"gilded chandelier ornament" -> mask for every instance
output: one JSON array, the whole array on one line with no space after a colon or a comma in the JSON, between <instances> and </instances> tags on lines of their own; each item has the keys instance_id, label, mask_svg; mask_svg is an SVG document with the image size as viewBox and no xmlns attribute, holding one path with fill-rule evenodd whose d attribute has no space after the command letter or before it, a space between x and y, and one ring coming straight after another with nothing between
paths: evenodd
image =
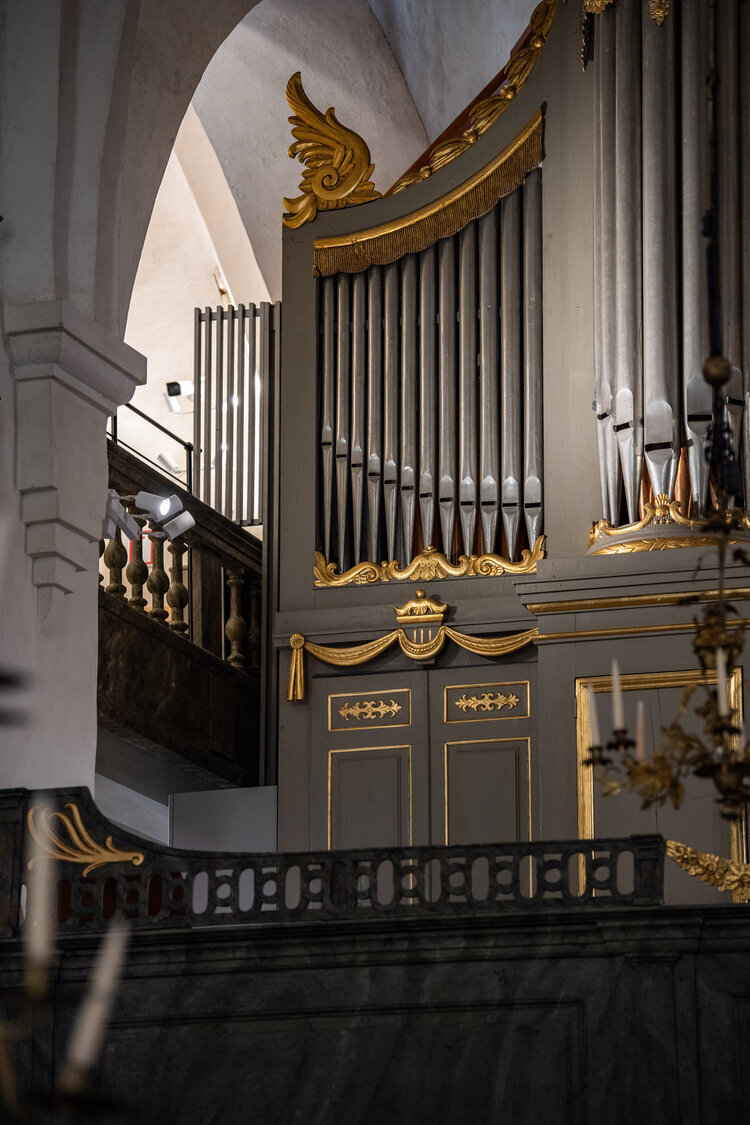
<instances>
[{"instance_id":1,"label":"gilded chandelier ornament","mask_svg":"<svg viewBox=\"0 0 750 1125\"><path fill-rule=\"evenodd\" d=\"M708 853L699 852L681 843L671 840L666 840L666 854L670 858L690 875L697 878L701 881L722 891L732 892L737 900L745 902L750 894L750 865Z\"/></svg>"},{"instance_id":2,"label":"gilded chandelier ornament","mask_svg":"<svg viewBox=\"0 0 750 1125\"><path fill-rule=\"evenodd\" d=\"M307 166L300 183L301 196L283 199L287 212L283 217L284 225L293 229L314 220L318 211L367 202L380 197L370 179L374 169L368 146L359 134L340 124L332 106L323 114L310 101L303 89L300 72L296 72L289 80L286 91L287 102L295 114L289 118L295 140L288 150L289 158L296 157Z\"/></svg>"},{"instance_id":3,"label":"gilded chandelier ornament","mask_svg":"<svg viewBox=\"0 0 750 1125\"><path fill-rule=\"evenodd\" d=\"M428 582L449 578L468 577L492 577L507 573L516 574L535 573L538 560L544 557L545 536L538 537L531 550L524 549L518 563L494 554L472 555L461 555L457 564L452 564L444 554L432 546L428 546L403 569L397 560L382 563L362 562L342 573L337 573L336 563L328 563L322 553L315 552L316 565L313 570L316 587L337 587L351 585L363 585L394 580L406 580Z\"/></svg>"},{"instance_id":4,"label":"gilded chandelier ornament","mask_svg":"<svg viewBox=\"0 0 750 1125\"><path fill-rule=\"evenodd\" d=\"M121 850L114 845L112 835L108 836L103 844L95 842L82 822L80 813L75 803L69 801L65 806L69 813L44 808L30 807L27 816L28 831L39 847L37 853L29 862L30 868L42 854L51 859L84 865L82 873L84 877L100 867L112 863L130 863L134 866L141 866L146 858L142 852ZM58 833L57 825L64 831L64 836Z\"/></svg>"}]
</instances>

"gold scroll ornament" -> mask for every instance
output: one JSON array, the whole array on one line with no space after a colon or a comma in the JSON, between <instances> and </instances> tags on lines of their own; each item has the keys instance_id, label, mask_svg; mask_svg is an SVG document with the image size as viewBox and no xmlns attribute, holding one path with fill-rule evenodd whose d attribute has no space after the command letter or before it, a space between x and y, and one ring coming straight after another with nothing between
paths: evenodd
<instances>
[{"instance_id":1,"label":"gold scroll ornament","mask_svg":"<svg viewBox=\"0 0 750 1125\"><path fill-rule=\"evenodd\" d=\"M289 158L297 157L306 167L300 183L301 196L283 199L287 212L282 218L287 227L296 228L315 219L318 211L339 208L380 198L370 179L374 169L367 144L360 135L339 123L332 106L323 114L310 101L303 89L300 72L296 72L289 80L286 91L287 100L294 113L289 119L295 141L288 150Z\"/></svg>"},{"instance_id":2,"label":"gold scroll ornament","mask_svg":"<svg viewBox=\"0 0 750 1125\"><path fill-rule=\"evenodd\" d=\"M316 587L337 587L349 585L366 585L371 583L407 580L426 582L448 578L469 577L492 577L507 573L516 574L535 573L538 560L544 557L545 536L538 537L531 550L523 549L519 562L513 562L495 554L471 555L461 555L457 564L452 564L444 554L432 546L428 546L402 570L397 560L379 563L363 562L338 575L335 562L328 563L322 553L315 552L316 565L313 570Z\"/></svg>"},{"instance_id":3,"label":"gold scroll ornament","mask_svg":"<svg viewBox=\"0 0 750 1125\"><path fill-rule=\"evenodd\" d=\"M455 706L466 714L469 710L476 712L480 710L486 712L507 708L513 711L518 705L521 699L514 693L499 693L484 693L478 696L474 695L470 697L465 694L454 702Z\"/></svg>"},{"instance_id":4,"label":"gold scroll ornament","mask_svg":"<svg viewBox=\"0 0 750 1125\"><path fill-rule=\"evenodd\" d=\"M714 545L717 537L698 533L706 530L706 520L687 517L683 513L680 501L670 500L668 496L661 494L656 496L655 500L644 504L644 515L639 521L623 526L612 526L608 521L603 519L595 523L590 530L588 555L598 555L632 553L688 547L701 547ZM742 531L738 538L730 537L729 542L733 543L745 540L750 529L750 517L742 509L730 509L726 518ZM661 529L673 527L677 534L666 534ZM652 534L641 535L644 530Z\"/></svg>"},{"instance_id":5,"label":"gold scroll ornament","mask_svg":"<svg viewBox=\"0 0 750 1125\"><path fill-rule=\"evenodd\" d=\"M83 823L76 803L69 802L64 806L70 813L35 806L30 808L27 815L27 825L29 833L39 846L39 852L27 863L30 869L41 854L51 859L84 865L82 876L86 876L95 869L108 864L129 862L134 866L141 866L145 858L142 852L120 850L115 846L111 834L102 845L93 840ZM58 834L57 825L63 830L65 836Z\"/></svg>"},{"instance_id":6,"label":"gold scroll ornament","mask_svg":"<svg viewBox=\"0 0 750 1125\"><path fill-rule=\"evenodd\" d=\"M448 605L428 599L423 590L418 590L415 598L400 607L393 607L400 627L375 640L356 646L336 648L318 645L306 640L302 634L296 633L290 637L292 655L286 699L290 702L304 701L304 650L325 663L342 667L355 666L369 661L397 642L404 653L411 659L419 661L432 658L442 650L447 639L469 652L485 656L500 656L517 650L533 641L539 635L536 627L520 633L491 638L475 637L461 633L442 623ZM416 640L417 629L413 629L413 638L409 639L403 625L411 623L419 627L420 640ZM422 639L426 630L428 634L427 640Z\"/></svg>"},{"instance_id":7,"label":"gold scroll ornament","mask_svg":"<svg viewBox=\"0 0 750 1125\"><path fill-rule=\"evenodd\" d=\"M652 19L660 26L671 9L671 0L649 0L649 13ZM590 14L599 14L605 11L608 6L614 1L612 0L584 0L584 10Z\"/></svg>"},{"instance_id":8,"label":"gold scroll ornament","mask_svg":"<svg viewBox=\"0 0 750 1125\"><path fill-rule=\"evenodd\" d=\"M385 700L361 700L353 704L347 703L339 707L339 715L346 720L350 718L370 720L390 716L394 716L403 708L394 700L386 701Z\"/></svg>"},{"instance_id":9,"label":"gold scroll ornament","mask_svg":"<svg viewBox=\"0 0 750 1125\"><path fill-rule=\"evenodd\" d=\"M422 182L468 150L499 118L507 109L525 84L534 68L544 45L552 23L558 0L541 0L534 10L520 48L512 54L502 73L502 85L498 93L475 104L469 112L469 124L457 135L437 142L427 153L426 163L415 171L407 173L399 179L391 192L399 192L414 183Z\"/></svg>"}]
</instances>

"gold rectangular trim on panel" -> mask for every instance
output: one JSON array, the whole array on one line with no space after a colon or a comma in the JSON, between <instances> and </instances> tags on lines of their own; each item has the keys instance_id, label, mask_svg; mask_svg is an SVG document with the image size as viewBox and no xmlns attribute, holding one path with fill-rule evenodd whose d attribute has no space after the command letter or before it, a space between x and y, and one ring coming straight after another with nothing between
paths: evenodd
<instances>
[{"instance_id":1,"label":"gold rectangular trim on panel","mask_svg":"<svg viewBox=\"0 0 750 1125\"><path fill-rule=\"evenodd\" d=\"M671 592L647 595L627 595L597 598L590 598L552 602L529 603L527 607L529 611L537 615L568 612L583 612L621 608L640 608L664 605L683 604L686 597L695 597L700 602L716 600L720 595L717 589L689 591L679 593ZM736 587L726 589L727 598L742 600L750 597L750 587Z\"/></svg>"},{"instance_id":2,"label":"gold rectangular trim on panel","mask_svg":"<svg viewBox=\"0 0 750 1125\"><path fill-rule=\"evenodd\" d=\"M695 622L635 626L626 626L597 629L573 630L540 634L533 639L536 645L566 640L584 640L593 638L614 637L633 635L652 635L676 632L695 632ZM750 618L734 618L732 624L745 627L750 625Z\"/></svg>"},{"instance_id":3,"label":"gold rectangular trim on panel","mask_svg":"<svg viewBox=\"0 0 750 1125\"><path fill-rule=\"evenodd\" d=\"M526 744L527 803L528 815L528 838L531 842L532 834L531 779L530 756L530 737L526 736L485 739L478 739L446 741L444 747L443 763L444 767L444 827L445 845L449 847L449 797L448 774L448 754L450 748L468 745L491 745L510 742L518 744L522 743Z\"/></svg>"},{"instance_id":4,"label":"gold rectangular trim on panel","mask_svg":"<svg viewBox=\"0 0 750 1125\"><path fill-rule=\"evenodd\" d=\"M526 719L530 717L530 681L526 680L516 681L494 682L487 683L453 684L444 686L444 724L506 720L511 719ZM524 714L517 714L514 710L504 714L498 713L479 716L464 714L458 718L448 718L449 701L448 693L452 691L471 690L485 688L495 688L499 689L525 685L526 689L526 709Z\"/></svg>"},{"instance_id":5,"label":"gold rectangular trim on panel","mask_svg":"<svg viewBox=\"0 0 750 1125\"><path fill-rule=\"evenodd\" d=\"M410 726L412 721L411 706L411 689L407 688L393 689L377 689L370 691L366 689L359 692L336 693L328 695L328 732L380 729L389 729ZM333 726L333 701L339 699L352 699L357 701L361 704L374 703L391 703L395 702L394 696L407 695L407 711L408 719L404 722L376 722L367 720L367 725L358 726L354 725L338 726Z\"/></svg>"},{"instance_id":6,"label":"gold rectangular trim on panel","mask_svg":"<svg viewBox=\"0 0 750 1125\"><path fill-rule=\"evenodd\" d=\"M612 679L610 675L576 678L576 729L577 749L578 839L590 839L595 837L594 813L594 785L593 768L586 763L591 743L588 688L590 684L596 694L611 693ZM620 674L622 690L626 691L681 687L705 684L712 685L716 683L716 672L712 671L705 674L699 669L653 673ZM734 668L729 679L728 689L730 706L735 713L742 715L742 673L740 668ZM743 850L742 833L732 825L732 858L740 863ZM601 723L602 729L606 730L606 723Z\"/></svg>"},{"instance_id":7,"label":"gold rectangular trim on panel","mask_svg":"<svg viewBox=\"0 0 750 1125\"><path fill-rule=\"evenodd\" d=\"M327 804L327 846L330 851L332 844L332 760L334 755L347 754L354 754L372 751L395 750L406 750L408 767L408 845L412 845L413 834L412 829L413 796L412 777L412 748L410 744L397 745L354 747L328 750Z\"/></svg>"}]
</instances>

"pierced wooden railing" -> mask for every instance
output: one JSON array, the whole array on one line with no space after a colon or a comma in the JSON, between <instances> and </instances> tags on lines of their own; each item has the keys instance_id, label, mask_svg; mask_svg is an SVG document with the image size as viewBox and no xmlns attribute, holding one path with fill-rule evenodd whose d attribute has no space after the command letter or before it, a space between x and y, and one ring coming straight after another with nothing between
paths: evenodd
<instances>
[{"instance_id":1,"label":"pierced wooden railing","mask_svg":"<svg viewBox=\"0 0 750 1125\"><path fill-rule=\"evenodd\" d=\"M58 922L63 930L99 930L115 918L124 918L137 927L213 927L226 925L432 917L526 912L659 906L663 901L664 838L657 836L586 840L388 848L284 854L196 853L155 844L124 832L101 815L85 788L43 795L55 808L45 810L39 795L32 793L15 807L49 856L62 859L56 870ZM10 901L18 904L24 874L18 862L6 876L14 881Z\"/></svg>"}]
</instances>

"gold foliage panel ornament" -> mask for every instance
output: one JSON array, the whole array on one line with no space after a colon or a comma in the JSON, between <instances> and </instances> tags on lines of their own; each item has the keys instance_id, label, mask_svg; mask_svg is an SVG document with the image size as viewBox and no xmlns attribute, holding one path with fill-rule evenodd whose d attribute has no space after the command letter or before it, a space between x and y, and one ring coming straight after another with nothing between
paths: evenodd
<instances>
[{"instance_id":1,"label":"gold foliage panel ornament","mask_svg":"<svg viewBox=\"0 0 750 1125\"><path fill-rule=\"evenodd\" d=\"M353 704L347 703L339 708L339 715L346 720L352 718L370 720L390 716L394 716L403 708L394 700L387 701L374 699L359 701Z\"/></svg>"},{"instance_id":2,"label":"gold foliage panel ornament","mask_svg":"<svg viewBox=\"0 0 750 1125\"><path fill-rule=\"evenodd\" d=\"M506 708L510 710L516 709L520 701L518 696L511 692L509 693L484 693L479 696L475 695L470 697L465 694L454 702L455 706L466 714L469 710L489 712Z\"/></svg>"},{"instance_id":3,"label":"gold foliage panel ornament","mask_svg":"<svg viewBox=\"0 0 750 1125\"><path fill-rule=\"evenodd\" d=\"M310 101L303 89L300 72L296 72L288 81L286 93L288 103L294 114L289 120L295 140L288 150L288 155L307 165L300 184L301 196L283 199L286 210L283 221L287 227L295 228L315 219L318 211L367 202L381 197L370 180L375 166L371 162L369 149L362 137L339 122L332 106L323 114Z\"/></svg>"},{"instance_id":4,"label":"gold foliage panel ornament","mask_svg":"<svg viewBox=\"0 0 750 1125\"><path fill-rule=\"evenodd\" d=\"M27 817L28 831L39 847L39 851L29 862L30 868L42 854L48 858L64 862L82 864L84 877L101 866L114 863L130 863L134 866L142 866L145 857L142 852L121 850L114 845L112 835L108 836L103 845L94 841L83 823L76 803L68 802L65 806L69 813L36 806L30 808Z\"/></svg>"},{"instance_id":5,"label":"gold foliage panel ornament","mask_svg":"<svg viewBox=\"0 0 750 1125\"><path fill-rule=\"evenodd\" d=\"M532 573L536 571L537 562L544 557L545 536L539 536L531 550L524 549L517 563L492 553L471 556L461 555L457 564L452 564L445 555L430 545L402 569L397 560L382 563L362 562L339 575L336 563L327 563L323 554L315 552L316 564L314 568L315 587L336 587L405 580L429 582L448 578L469 577L494 577L505 573L516 574Z\"/></svg>"}]
</instances>

